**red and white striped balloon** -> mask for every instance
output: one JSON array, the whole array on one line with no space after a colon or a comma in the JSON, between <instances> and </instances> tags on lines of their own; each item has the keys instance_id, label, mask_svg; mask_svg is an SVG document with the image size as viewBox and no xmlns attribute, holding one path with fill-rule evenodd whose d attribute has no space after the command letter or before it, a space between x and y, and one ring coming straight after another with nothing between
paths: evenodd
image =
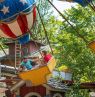
<instances>
[{"instance_id":1,"label":"red and white striped balloon","mask_svg":"<svg viewBox=\"0 0 95 97\"><path fill-rule=\"evenodd\" d=\"M28 29L32 29L30 28L32 27L36 17L36 7L34 6L31 12L30 12L26 14L21 14L16 17L16 19L10 22L4 22L0 23L0 36L6 38L10 38L15 39L19 37L17 36L21 36L27 33Z\"/></svg>"}]
</instances>

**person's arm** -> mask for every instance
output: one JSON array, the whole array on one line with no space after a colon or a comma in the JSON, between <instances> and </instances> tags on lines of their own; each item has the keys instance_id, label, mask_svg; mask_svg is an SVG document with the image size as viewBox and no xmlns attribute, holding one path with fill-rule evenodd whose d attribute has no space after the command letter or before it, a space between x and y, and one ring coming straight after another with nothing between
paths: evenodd
<instances>
[{"instance_id":1,"label":"person's arm","mask_svg":"<svg viewBox=\"0 0 95 97\"><path fill-rule=\"evenodd\" d=\"M22 61L18 69L18 72L21 72L24 68L23 63Z\"/></svg>"}]
</instances>

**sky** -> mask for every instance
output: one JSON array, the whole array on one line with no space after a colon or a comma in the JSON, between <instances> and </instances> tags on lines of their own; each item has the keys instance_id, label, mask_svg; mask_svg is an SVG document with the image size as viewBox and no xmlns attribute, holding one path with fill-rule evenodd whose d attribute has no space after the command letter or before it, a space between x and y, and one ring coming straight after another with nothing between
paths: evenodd
<instances>
[{"instance_id":1,"label":"sky","mask_svg":"<svg viewBox=\"0 0 95 97\"><path fill-rule=\"evenodd\" d=\"M76 3L71 3L63 1L53 0L53 3L57 8L58 9L62 12L67 9L71 8L72 6L76 6ZM57 14L56 10L52 9L54 10L54 15L57 16L58 16L58 12Z\"/></svg>"}]
</instances>

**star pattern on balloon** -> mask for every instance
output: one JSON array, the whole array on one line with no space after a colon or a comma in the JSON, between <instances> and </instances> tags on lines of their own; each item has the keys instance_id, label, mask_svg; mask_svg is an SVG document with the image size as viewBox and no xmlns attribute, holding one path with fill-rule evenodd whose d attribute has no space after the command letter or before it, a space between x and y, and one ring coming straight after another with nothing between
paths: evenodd
<instances>
[{"instance_id":1,"label":"star pattern on balloon","mask_svg":"<svg viewBox=\"0 0 95 97\"><path fill-rule=\"evenodd\" d=\"M20 0L21 3L23 3L23 5L27 3L27 1L25 0Z\"/></svg>"},{"instance_id":2,"label":"star pattern on balloon","mask_svg":"<svg viewBox=\"0 0 95 97\"><path fill-rule=\"evenodd\" d=\"M9 7L6 7L5 4L1 10L5 16L6 13L9 13Z\"/></svg>"}]
</instances>

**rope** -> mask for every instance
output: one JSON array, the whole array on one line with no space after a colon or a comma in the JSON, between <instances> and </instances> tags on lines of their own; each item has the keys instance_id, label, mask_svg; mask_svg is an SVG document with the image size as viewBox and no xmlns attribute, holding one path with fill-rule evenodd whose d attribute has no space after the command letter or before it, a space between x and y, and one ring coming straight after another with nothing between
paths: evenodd
<instances>
[{"instance_id":1,"label":"rope","mask_svg":"<svg viewBox=\"0 0 95 97\"><path fill-rule=\"evenodd\" d=\"M90 2L87 2L89 0L83 0L85 1L88 3ZM90 14L91 15L89 12L90 11L85 10ZM66 11L64 12L67 14L68 14ZM89 5L92 7L90 3ZM92 24L91 27L93 28ZM85 17L84 19L86 20ZM92 2L91 1L91 3L92 3ZM83 16L84 16L84 15L83 14ZM94 31L94 30L93 29L93 31Z\"/></svg>"},{"instance_id":2,"label":"rope","mask_svg":"<svg viewBox=\"0 0 95 97\"><path fill-rule=\"evenodd\" d=\"M88 12L90 11L85 10L87 11L89 15L92 15ZM69 15L65 10L64 12L68 15ZM94 27L91 25L90 25L92 29ZM85 17L84 20L86 20ZM93 29L91 30L95 31ZM83 16L84 18L84 13ZM77 10L77 9L76 8L76 10Z\"/></svg>"},{"instance_id":3,"label":"rope","mask_svg":"<svg viewBox=\"0 0 95 97\"><path fill-rule=\"evenodd\" d=\"M34 41L36 47L39 48L38 44L36 44L38 43ZM32 38L33 38L32 35L31 31L29 29L29 33ZM41 53L39 49L38 51L40 54L43 59L43 57Z\"/></svg>"},{"instance_id":4,"label":"rope","mask_svg":"<svg viewBox=\"0 0 95 97\"><path fill-rule=\"evenodd\" d=\"M39 11L38 7L36 7L41 21L44 31L46 37L51 50L51 51L53 55L53 51L49 40L47 32L42 19L41 16L40 12Z\"/></svg>"},{"instance_id":5,"label":"rope","mask_svg":"<svg viewBox=\"0 0 95 97\"><path fill-rule=\"evenodd\" d=\"M84 43L88 43L88 42L79 32L68 20L60 11L56 8L50 0L47 1L51 4L49 5L52 5L61 16L62 18L66 20L66 21L75 31L76 33L77 31L78 36L86 42Z\"/></svg>"},{"instance_id":6,"label":"rope","mask_svg":"<svg viewBox=\"0 0 95 97\"><path fill-rule=\"evenodd\" d=\"M30 31L28 27L27 29L31 37L33 38L32 35L31 30ZM20 16L24 25L27 27L27 26L24 21L21 15ZM35 44L37 48L39 48L38 44L34 41ZM42 58L43 58L43 57L40 51L38 50ZM33 29L33 25L32 28L31 29Z\"/></svg>"},{"instance_id":7,"label":"rope","mask_svg":"<svg viewBox=\"0 0 95 97\"><path fill-rule=\"evenodd\" d=\"M95 6L93 2L90 3L92 4L94 9L95 9Z\"/></svg>"},{"instance_id":8,"label":"rope","mask_svg":"<svg viewBox=\"0 0 95 97\"><path fill-rule=\"evenodd\" d=\"M95 11L95 7L91 0L91 4L89 2L88 0L85 0L87 2L93 11ZM91 5L92 4L92 5ZM93 6L92 6L93 5Z\"/></svg>"},{"instance_id":9,"label":"rope","mask_svg":"<svg viewBox=\"0 0 95 97\"><path fill-rule=\"evenodd\" d=\"M29 30L29 29L24 21L24 19L22 18L21 14L18 15L21 17L21 19L26 28L27 28L27 30L32 38L32 33L31 33L31 30ZM38 44L34 41L34 43L35 43L36 47L38 47ZM42 56L41 52L39 51L40 54L41 54L41 56ZM32 6L35 7L35 4ZM31 29L33 29L33 25ZM18 9L17 7L16 8ZM42 58L43 58L43 57Z\"/></svg>"},{"instance_id":10,"label":"rope","mask_svg":"<svg viewBox=\"0 0 95 97\"><path fill-rule=\"evenodd\" d=\"M34 32L36 32L36 29L35 29L37 26L37 21L35 21L34 27L35 25L34 30ZM33 37L31 31L29 31L30 34L33 40L35 39ZM34 41L35 44L37 48L39 47L37 43L37 42ZM40 51L41 50L38 50L41 55L42 57L42 55ZM36 36L37 39L37 33L35 33ZM29 29L28 28L28 30L29 30Z\"/></svg>"},{"instance_id":11,"label":"rope","mask_svg":"<svg viewBox=\"0 0 95 97\"><path fill-rule=\"evenodd\" d=\"M0 47L2 51L3 51L6 56L7 56L7 54L3 48L1 44L0 43Z\"/></svg>"}]
</instances>

